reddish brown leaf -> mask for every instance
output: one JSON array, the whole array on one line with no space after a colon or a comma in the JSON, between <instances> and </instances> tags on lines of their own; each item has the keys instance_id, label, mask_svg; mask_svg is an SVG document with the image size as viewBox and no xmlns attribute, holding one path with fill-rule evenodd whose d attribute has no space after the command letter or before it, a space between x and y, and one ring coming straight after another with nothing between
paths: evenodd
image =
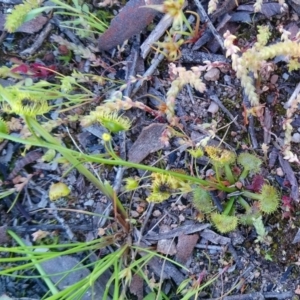
<instances>
[{"instance_id":1,"label":"reddish brown leaf","mask_svg":"<svg viewBox=\"0 0 300 300\"><path fill-rule=\"evenodd\" d=\"M258 192L257 193L261 191L262 185L265 183L264 178L264 177L260 175L255 175L252 180L251 184L245 187L248 189L254 192Z\"/></svg>"},{"instance_id":2,"label":"reddish brown leaf","mask_svg":"<svg viewBox=\"0 0 300 300\"><path fill-rule=\"evenodd\" d=\"M56 69L56 67L54 65L48 66L38 63L32 63L30 64L22 64L18 66L11 69L12 72L16 73L20 73L24 74L29 75L36 78L46 78L54 74L53 71L57 70Z\"/></svg>"},{"instance_id":3,"label":"reddish brown leaf","mask_svg":"<svg viewBox=\"0 0 300 300\"><path fill-rule=\"evenodd\" d=\"M141 32L153 19L157 15L158 11L148 8L142 7L148 5L160 4L164 1L160 0L152 0L148 1L144 0L130 0L124 7L121 11L112 21L109 28L107 29L105 33L100 36L98 46L100 50L109 50L114 47L121 44L132 36Z\"/></svg>"}]
</instances>

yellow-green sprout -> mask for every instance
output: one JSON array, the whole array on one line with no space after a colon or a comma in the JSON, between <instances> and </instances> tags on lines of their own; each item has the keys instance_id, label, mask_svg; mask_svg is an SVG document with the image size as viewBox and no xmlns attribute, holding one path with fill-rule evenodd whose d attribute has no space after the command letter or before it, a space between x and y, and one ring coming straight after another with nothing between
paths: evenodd
<instances>
[{"instance_id":1,"label":"yellow-green sprout","mask_svg":"<svg viewBox=\"0 0 300 300\"><path fill-rule=\"evenodd\" d=\"M2 107L3 111L29 117L35 117L38 115L42 115L48 112L50 109L46 100L41 98L41 95L36 94L23 91L16 88L9 89L5 91L5 96L6 96L3 100Z\"/></svg>"},{"instance_id":2,"label":"yellow-green sprout","mask_svg":"<svg viewBox=\"0 0 300 300\"><path fill-rule=\"evenodd\" d=\"M259 206L261 212L269 214L272 213L277 210L279 203L280 200L278 192L275 187L272 186L268 184L263 184L262 188L259 194L246 191L243 192L243 195L252 199L260 201L259 202Z\"/></svg>"},{"instance_id":3,"label":"yellow-green sprout","mask_svg":"<svg viewBox=\"0 0 300 300\"><path fill-rule=\"evenodd\" d=\"M138 181L135 179L131 177L130 178L126 178L125 181L126 182L125 189L127 191L132 191L137 189L139 185Z\"/></svg>"},{"instance_id":4,"label":"yellow-green sprout","mask_svg":"<svg viewBox=\"0 0 300 300\"><path fill-rule=\"evenodd\" d=\"M130 129L131 124L130 120L126 117L121 116L115 111L111 111L104 109L99 109L97 110L92 112L88 115L83 117L81 121L81 125L84 126L89 126L97 122L101 123L101 125L108 129L110 132L115 133L122 131L126 131Z\"/></svg>"},{"instance_id":5,"label":"yellow-green sprout","mask_svg":"<svg viewBox=\"0 0 300 300\"><path fill-rule=\"evenodd\" d=\"M193 191L193 204L196 209L201 212L205 214L210 213L214 208L211 197L208 191L204 190L204 189L199 187L195 187Z\"/></svg>"},{"instance_id":6,"label":"yellow-green sprout","mask_svg":"<svg viewBox=\"0 0 300 300\"><path fill-rule=\"evenodd\" d=\"M219 232L223 233L227 233L231 231L235 230L238 224L238 219L236 216L232 216L216 213L212 213L211 215L211 219L214 225L215 225Z\"/></svg>"},{"instance_id":7,"label":"yellow-green sprout","mask_svg":"<svg viewBox=\"0 0 300 300\"><path fill-rule=\"evenodd\" d=\"M168 199L176 189L180 186L180 182L178 180L171 176L158 173L152 173L151 176L153 178L151 187L152 191L150 195L146 198L148 202L153 202L158 203Z\"/></svg>"},{"instance_id":8,"label":"yellow-green sprout","mask_svg":"<svg viewBox=\"0 0 300 300\"><path fill-rule=\"evenodd\" d=\"M38 0L27 0L20 4L15 6L11 13L7 15L5 23L5 29L10 33L15 32L26 20L27 22L28 15L34 8L38 8L41 5L42 1Z\"/></svg>"},{"instance_id":9,"label":"yellow-green sprout","mask_svg":"<svg viewBox=\"0 0 300 300\"><path fill-rule=\"evenodd\" d=\"M51 201L55 201L59 199L60 198L68 196L70 194L70 190L67 185L61 182L57 182L59 183L52 184L50 187L49 192L49 197Z\"/></svg>"},{"instance_id":10,"label":"yellow-green sprout","mask_svg":"<svg viewBox=\"0 0 300 300\"><path fill-rule=\"evenodd\" d=\"M48 149L44 155L42 156L41 160L46 162L50 162L55 158L56 152L54 149Z\"/></svg>"},{"instance_id":11,"label":"yellow-green sprout","mask_svg":"<svg viewBox=\"0 0 300 300\"><path fill-rule=\"evenodd\" d=\"M236 161L236 154L232 151L227 150L212 146L206 146L205 149L214 166L217 168L224 168L227 180L232 184L236 181L232 173L230 166L232 164Z\"/></svg>"},{"instance_id":12,"label":"yellow-green sprout","mask_svg":"<svg viewBox=\"0 0 300 300\"><path fill-rule=\"evenodd\" d=\"M204 151L199 147L195 148L197 149L191 149L187 151L191 154L192 158L193 157L197 159L198 158L202 157L204 155Z\"/></svg>"},{"instance_id":13,"label":"yellow-green sprout","mask_svg":"<svg viewBox=\"0 0 300 300\"><path fill-rule=\"evenodd\" d=\"M0 119L0 132L6 134L8 134L9 130L7 123L1 118ZM4 141L2 140L4 139L0 139L0 142Z\"/></svg>"},{"instance_id":14,"label":"yellow-green sprout","mask_svg":"<svg viewBox=\"0 0 300 300\"><path fill-rule=\"evenodd\" d=\"M245 152L239 155L237 159L238 164L242 165L243 166L243 170L240 176L239 180L243 180L244 179L248 176L249 172L252 174L255 174L260 172L260 168L262 163L262 160L256 156L252 154Z\"/></svg>"}]
</instances>

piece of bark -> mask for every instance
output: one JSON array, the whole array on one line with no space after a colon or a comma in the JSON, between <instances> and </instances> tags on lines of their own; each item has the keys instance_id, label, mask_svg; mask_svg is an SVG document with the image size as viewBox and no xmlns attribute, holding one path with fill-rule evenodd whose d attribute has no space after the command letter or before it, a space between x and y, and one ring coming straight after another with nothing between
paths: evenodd
<instances>
[{"instance_id":1,"label":"piece of bark","mask_svg":"<svg viewBox=\"0 0 300 300\"><path fill-rule=\"evenodd\" d=\"M191 234L196 232L201 231L211 226L209 225L211 224L189 224L191 225L186 225L173 229L166 233L161 233L159 234L152 232L146 234L145 239L150 240L159 240L163 238L167 239L167 238L171 239L172 238L177 237L183 234Z\"/></svg>"},{"instance_id":2,"label":"piece of bark","mask_svg":"<svg viewBox=\"0 0 300 300\"><path fill-rule=\"evenodd\" d=\"M292 244L299 243L300 241L300 230L299 228L292 242Z\"/></svg>"},{"instance_id":3,"label":"piece of bark","mask_svg":"<svg viewBox=\"0 0 300 300\"><path fill-rule=\"evenodd\" d=\"M43 43L53 29L53 25L50 23L48 23L39 34L38 36L30 47L21 52L20 55L22 57L27 56L31 56L35 53L36 53L39 48L43 45Z\"/></svg>"},{"instance_id":4,"label":"piece of bark","mask_svg":"<svg viewBox=\"0 0 300 300\"><path fill-rule=\"evenodd\" d=\"M297 202L299 202L299 188L297 180L293 171L291 167L289 162L282 157L282 155L280 155L278 156L280 164L282 168L285 173L287 180L290 182L291 186L291 191L290 195L293 200Z\"/></svg>"},{"instance_id":5,"label":"piece of bark","mask_svg":"<svg viewBox=\"0 0 300 300\"><path fill-rule=\"evenodd\" d=\"M140 33L147 25L151 23L154 18L158 13L158 11L151 8L147 8L143 6L160 4L164 1L160 0L130 0L124 7L121 11L112 21L109 28L100 36L98 42L98 46L99 50L109 50L122 43L134 35Z\"/></svg>"},{"instance_id":6,"label":"piece of bark","mask_svg":"<svg viewBox=\"0 0 300 300\"><path fill-rule=\"evenodd\" d=\"M190 49L189 49L185 48L187 49L182 49L181 53L182 55L180 59L180 62L185 63L203 63L203 62L208 60L213 62L218 61L226 63L229 63L229 61L225 56L217 54L212 54L203 52L193 51Z\"/></svg>"},{"instance_id":7,"label":"piece of bark","mask_svg":"<svg viewBox=\"0 0 300 300\"><path fill-rule=\"evenodd\" d=\"M172 18L168 15L164 15L164 16L160 21L156 27L152 31L147 38L143 43L140 48L141 48L141 55L143 59L145 59L149 53L153 44L159 40L159 39L171 25L172 23Z\"/></svg>"},{"instance_id":8,"label":"piece of bark","mask_svg":"<svg viewBox=\"0 0 300 300\"><path fill-rule=\"evenodd\" d=\"M10 241L10 238L6 232L7 232L7 227L5 226L1 226L0 229L0 245L3 246Z\"/></svg>"},{"instance_id":9,"label":"piece of bark","mask_svg":"<svg viewBox=\"0 0 300 300\"><path fill-rule=\"evenodd\" d=\"M163 238L159 240L157 244L157 252L162 253L168 255L173 255L177 253L177 252L175 244L174 239L163 239ZM166 233L170 231L170 227L167 225L162 225L160 228L160 234Z\"/></svg>"},{"instance_id":10,"label":"piece of bark","mask_svg":"<svg viewBox=\"0 0 300 300\"><path fill-rule=\"evenodd\" d=\"M271 141L271 129L273 125L273 122L271 114L269 109L267 107L265 108L264 121L263 119L264 125L264 142L267 146Z\"/></svg>"},{"instance_id":11,"label":"piece of bark","mask_svg":"<svg viewBox=\"0 0 300 300\"><path fill-rule=\"evenodd\" d=\"M163 132L168 126L165 124L154 123L144 128L139 136L135 142L130 149L128 156L128 160L135 163L138 163L145 159L149 154L157 151L163 148L164 145L160 138L162 136Z\"/></svg>"},{"instance_id":12,"label":"piece of bark","mask_svg":"<svg viewBox=\"0 0 300 300\"><path fill-rule=\"evenodd\" d=\"M231 242L230 238L222 236L216 233L211 230L207 229L206 229L200 233L200 236L213 243L213 244L217 244L226 245L230 243Z\"/></svg>"},{"instance_id":13,"label":"piece of bark","mask_svg":"<svg viewBox=\"0 0 300 300\"><path fill-rule=\"evenodd\" d=\"M280 15L282 14L281 9L282 6L278 3L271 2L269 3L263 3L261 9L260 13L261 13L267 17L268 18L270 18L274 16L275 15ZM254 7L251 3L251 5L243 4L245 5L239 5L237 9L239 11L246 11L255 13L254 12Z\"/></svg>"}]
</instances>

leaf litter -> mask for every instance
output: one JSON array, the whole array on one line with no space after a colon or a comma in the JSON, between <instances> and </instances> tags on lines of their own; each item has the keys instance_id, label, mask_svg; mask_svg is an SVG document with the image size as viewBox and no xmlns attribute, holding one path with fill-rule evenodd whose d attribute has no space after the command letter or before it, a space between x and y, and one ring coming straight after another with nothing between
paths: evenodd
<instances>
[{"instance_id":1,"label":"leaf litter","mask_svg":"<svg viewBox=\"0 0 300 300\"><path fill-rule=\"evenodd\" d=\"M158 251L173 256L176 261L186 265L193 276L197 276L201 283L219 272L222 276L205 291L201 295L201 299L207 299L211 296L230 300L263 298L290 299L299 292L299 281L292 279L299 274L298 266L285 275L285 268L298 263L300 250L297 244L299 240L296 228L299 223L298 215L291 213L288 218L281 219L280 213L266 217L267 229L274 240L270 247L253 243L256 237L253 229L242 227L235 231L243 237L241 247L231 248L234 238L220 235L210 224L193 222L197 216L185 196L178 200L173 198L155 206L162 214L150 215L149 223L143 224L143 205L146 195L142 192L137 192L133 197L137 210L133 218L140 226L145 225L142 240L151 245ZM145 28L159 15L156 11L140 7L146 4L142 1L131 0L120 11L111 23L110 28L98 39L98 48L103 51L112 49L129 39L129 44L115 56L110 52L102 52L100 59L96 53L97 41L90 50L88 40L82 39L80 43L87 47L79 49L84 58L74 57L66 67L60 63L62 56L44 44L41 48L42 52L53 55L55 64L47 64L41 54L36 61L26 61L10 70L26 79L49 78L56 69L67 74L72 69L86 68L91 71L90 61L97 67L96 73L124 79L122 67L115 67L126 58L147 34ZM233 72L217 66L218 76L208 77L212 72L206 74L208 94L197 92L191 96L186 88L179 94L177 108L182 110L186 133L191 133L197 124L210 123L215 118L221 126L228 123L227 111L210 101L211 96L219 98L226 109L237 119L236 123L243 126L230 127L229 132L220 132L220 138L234 148L240 143L240 151L247 149L253 151L244 127L241 105L239 101L241 87ZM281 186L294 201L299 201L299 182L298 166L283 159L282 155L277 153L277 140L270 132L275 133L278 137L283 132L281 127L283 115L279 108L279 104L289 97L299 77L296 73L295 78L283 76L288 71L281 66L276 70L280 78L272 86L266 81L265 90L261 89L261 95L267 99L268 109L262 110L263 118L251 125L259 143L266 143L271 154L269 166L248 183L253 191L258 191L264 179L277 185L274 170L280 165L284 174L277 179L283 182ZM157 152L162 152L162 167L190 170L186 162L186 156L174 139L167 145L160 139L167 126L165 119L157 121L145 113L143 117L149 126L138 129L138 134L128 134L127 139L119 135L114 141L116 148L124 146L127 150L128 161L153 163L158 159ZM263 3L262 13L254 14L253 5L247 5L242 1L236 11L236 1L224 1L210 17L212 25L221 30L231 23L242 36L239 41L245 50L254 41L255 34L252 28L244 24L247 20L269 24L273 27L278 26L277 22L283 22L286 27L298 21L284 19L278 3ZM229 60L218 47L210 47L211 53L206 53L204 48L199 51L192 50L187 46L183 46L180 63L189 67L208 60L212 62L219 61L229 65ZM67 208L86 211L97 207L84 205L90 201L106 206L108 200L96 189L88 183L79 189L88 191L83 195L74 189ZM188 275L184 271L167 261L162 272L162 260L156 257L148 263L149 270L159 278L179 285ZM13 153L17 162L5 168L11 170L7 179L13 179L19 173L23 175L29 171L31 177L31 167L42 154L36 151L28 152L24 158L19 159L21 152L15 149ZM35 184L45 188L54 181L58 181L64 173L66 183L73 183L66 167L33 173ZM65 212L60 217L66 220L71 220L76 238L80 240L91 238L89 233L76 228L87 222L92 224L94 219ZM26 190L25 184L29 184L25 179L23 188L24 199L17 224L21 225L24 219L22 209L28 210L30 201L38 204L41 195L38 187L32 186ZM150 75L161 82L160 91L165 96L169 78L164 63ZM103 148L95 136L86 135L83 144L88 153L103 153ZM11 45L21 43L10 55L16 56L30 45L34 37L29 35L27 40L17 36ZM62 38L54 38L54 42L64 43L70 50L76 48L76 35L72 40L72 32L65 31L64 37L69 42L63 42ZM13 225L6 212L7 203L1 206L1 226L8 225L13 229ZM130 289L140 300L143 296L138 291L142 289L140 279L133 279ZM95 167L107 180L113 181L115 177L114 169ZM47 221L51 215L35 213L34 220L42 223ZM242 264L238 274L233 271L237 265L237 255ZM60 125L57 130L56 135L65 135L64 126ZM73 259L72 266L78 264L81 260L66 256L66 262ZM299 3L293 1L290 13L300 8ZM75 126L70 135L81 134L80 129ZM101 223L102 233L106 230L101 218L97 218L97 224ZM208 35L213 40L210 30L206 27L202 36ZM32 28L22 32L33 35L37 32ZM7 38L4 45L6 54L10 43ZM220 19L227 14L231 17L222 23ZM140 174L132 170L126 170L131 176ZM247 267L256 262L252 270L246 273ZM33 292L27 296L36 295L37 287L33 285ZM61 267L62 262L52 261L53 265ZM111 72L102 67L115 68L116 72ZM37 225L30 232L39 233ZM89 103L89 109L94 109L95 103ZM8 284L6 291L14 296ZM20 132L19 126L15 126L13 131ZM195 9L192 3L188 3L189 9ZM60 235L67 240L62 228ZM79 279L73 278L67 284L75 282ZM224 296L233 289L232 296ZM264 153L258 149L258 153L262 158ZM99 92L108 93L97 86ZM152 86L152 82L147 82L146 87ZM185 219L178 218L183 212ZM0 239L5 243L10 243L4 238ZM204 169L203 161L198 165ZM159 222L155 231L151 229ZM88 272L88 268L82 268L83 272ZM168 287L164 285L164 291L168 292ZM78 276L87 276L88 273L83 273ZM286 280L280 280L284 273ZM205 268L208 275L203 276ZM139 38L132 37L141 33ZM79 177L74 171L72 176ZM145 65L149 66L149 62L145 60ZM204 173L199 168L200 176ZM173 150L175 155L168 154ZM292 242L295 246L289 249ZM47 69L39 68L46 65ZM145 104L151 101L145 99ZM263 130L260 123L264 123ZM268 158L264 163L268 165ZM270 253L271 260L267 260Z\"/></svg>"}]
</instances>

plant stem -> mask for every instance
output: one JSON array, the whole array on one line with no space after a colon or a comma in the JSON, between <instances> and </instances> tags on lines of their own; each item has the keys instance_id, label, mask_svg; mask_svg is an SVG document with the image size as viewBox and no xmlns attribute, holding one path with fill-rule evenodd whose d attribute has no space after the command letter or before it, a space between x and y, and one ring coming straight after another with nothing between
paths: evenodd
<instances>
[{"instance_id":1,"label":"plant stem","mask_svg":"<svg viewBox=\"0 0 300 300\"><path fill-rule=\"evenodd\" d=\"M240 173L239 181L243 180L248 176L249 170L244 168L241 174Z\"/></svg>"},{"instance_id":2,"label":"plant stem","mask_svg":"<svg viewBox=\"0 0 300 300\"><path fill-rule=\"evenodd\" d=\"M225 166L224 164L224 167L226 178L230 183L230 184L234 184L236 181L233 175L231 170L230 165L226 164Z\"/></svg>"},{"instance_id":3,"label":"plant stem","mask_svg":"<svg viewBox=\"0 0 300 300\"><path fill-rule=\"evenodd\" d=\"M240 204L246 211L250 211L251 209L250 205L248 203L245 199L240 196L237 200Z\"/></svg>"},{"instance_id":4,"label":"plant stem","mask_svg":"<svg viewBox=\"0 0 300 300\"><path fill-rule=\"evenodd\" d=\"M219 169L220 168L216 165L215 164L215 168L216 178L218 182L220 182Z\"/></svg>"},{"instance_id":5,"label":"plant stem","mask_svg":"<svg viewBox=\"0 0 300 300\"><path fill-rule=\"evenodd\" d=\"M29 140L25 140L8 135L0 132L0 138L11 140L20 143L40 147L52 149L62 153L64 152L64 155L69 154L73 155L79 159L83 159L87 162L92 162L109 165L119 165L124 166L130 168L134 168L162 174L168 175L184 180L204 186L230 193L236 191L236 188L228 187L224 186L223 184L201 179L196 177L167 170L161 169L154 167L123 160L122 159L116 160L107 159L99 157L95 155L87 155L73 150L67 149L59 145L39 140L37 141ZM99 181L90 173L97 181L97 188L99 185Z\"/></svg>"},{"instance_id":6,"label":"plant stem","mask_svg":"<svg viewBox=\"0 0 300 300\"><path fill-rule=\"evenodd\" d=\"M248 191L244 191L243 194L245 196L252 199L260 201L262 200L262 195L260 194L253 193Z\"/></svg>"},{"instance_id":7,"label":"plant stem","mask_svg":"<svg viewBox=\"0 0 300 300\"><path fill-rule=\"evenodd\" d=\"M223 215L227 215L225 216L229 215L234 203L235 199L235 197L230 197L229 201L227 202L224 210L222 214Z\"/></svg>"}]
</instances>

